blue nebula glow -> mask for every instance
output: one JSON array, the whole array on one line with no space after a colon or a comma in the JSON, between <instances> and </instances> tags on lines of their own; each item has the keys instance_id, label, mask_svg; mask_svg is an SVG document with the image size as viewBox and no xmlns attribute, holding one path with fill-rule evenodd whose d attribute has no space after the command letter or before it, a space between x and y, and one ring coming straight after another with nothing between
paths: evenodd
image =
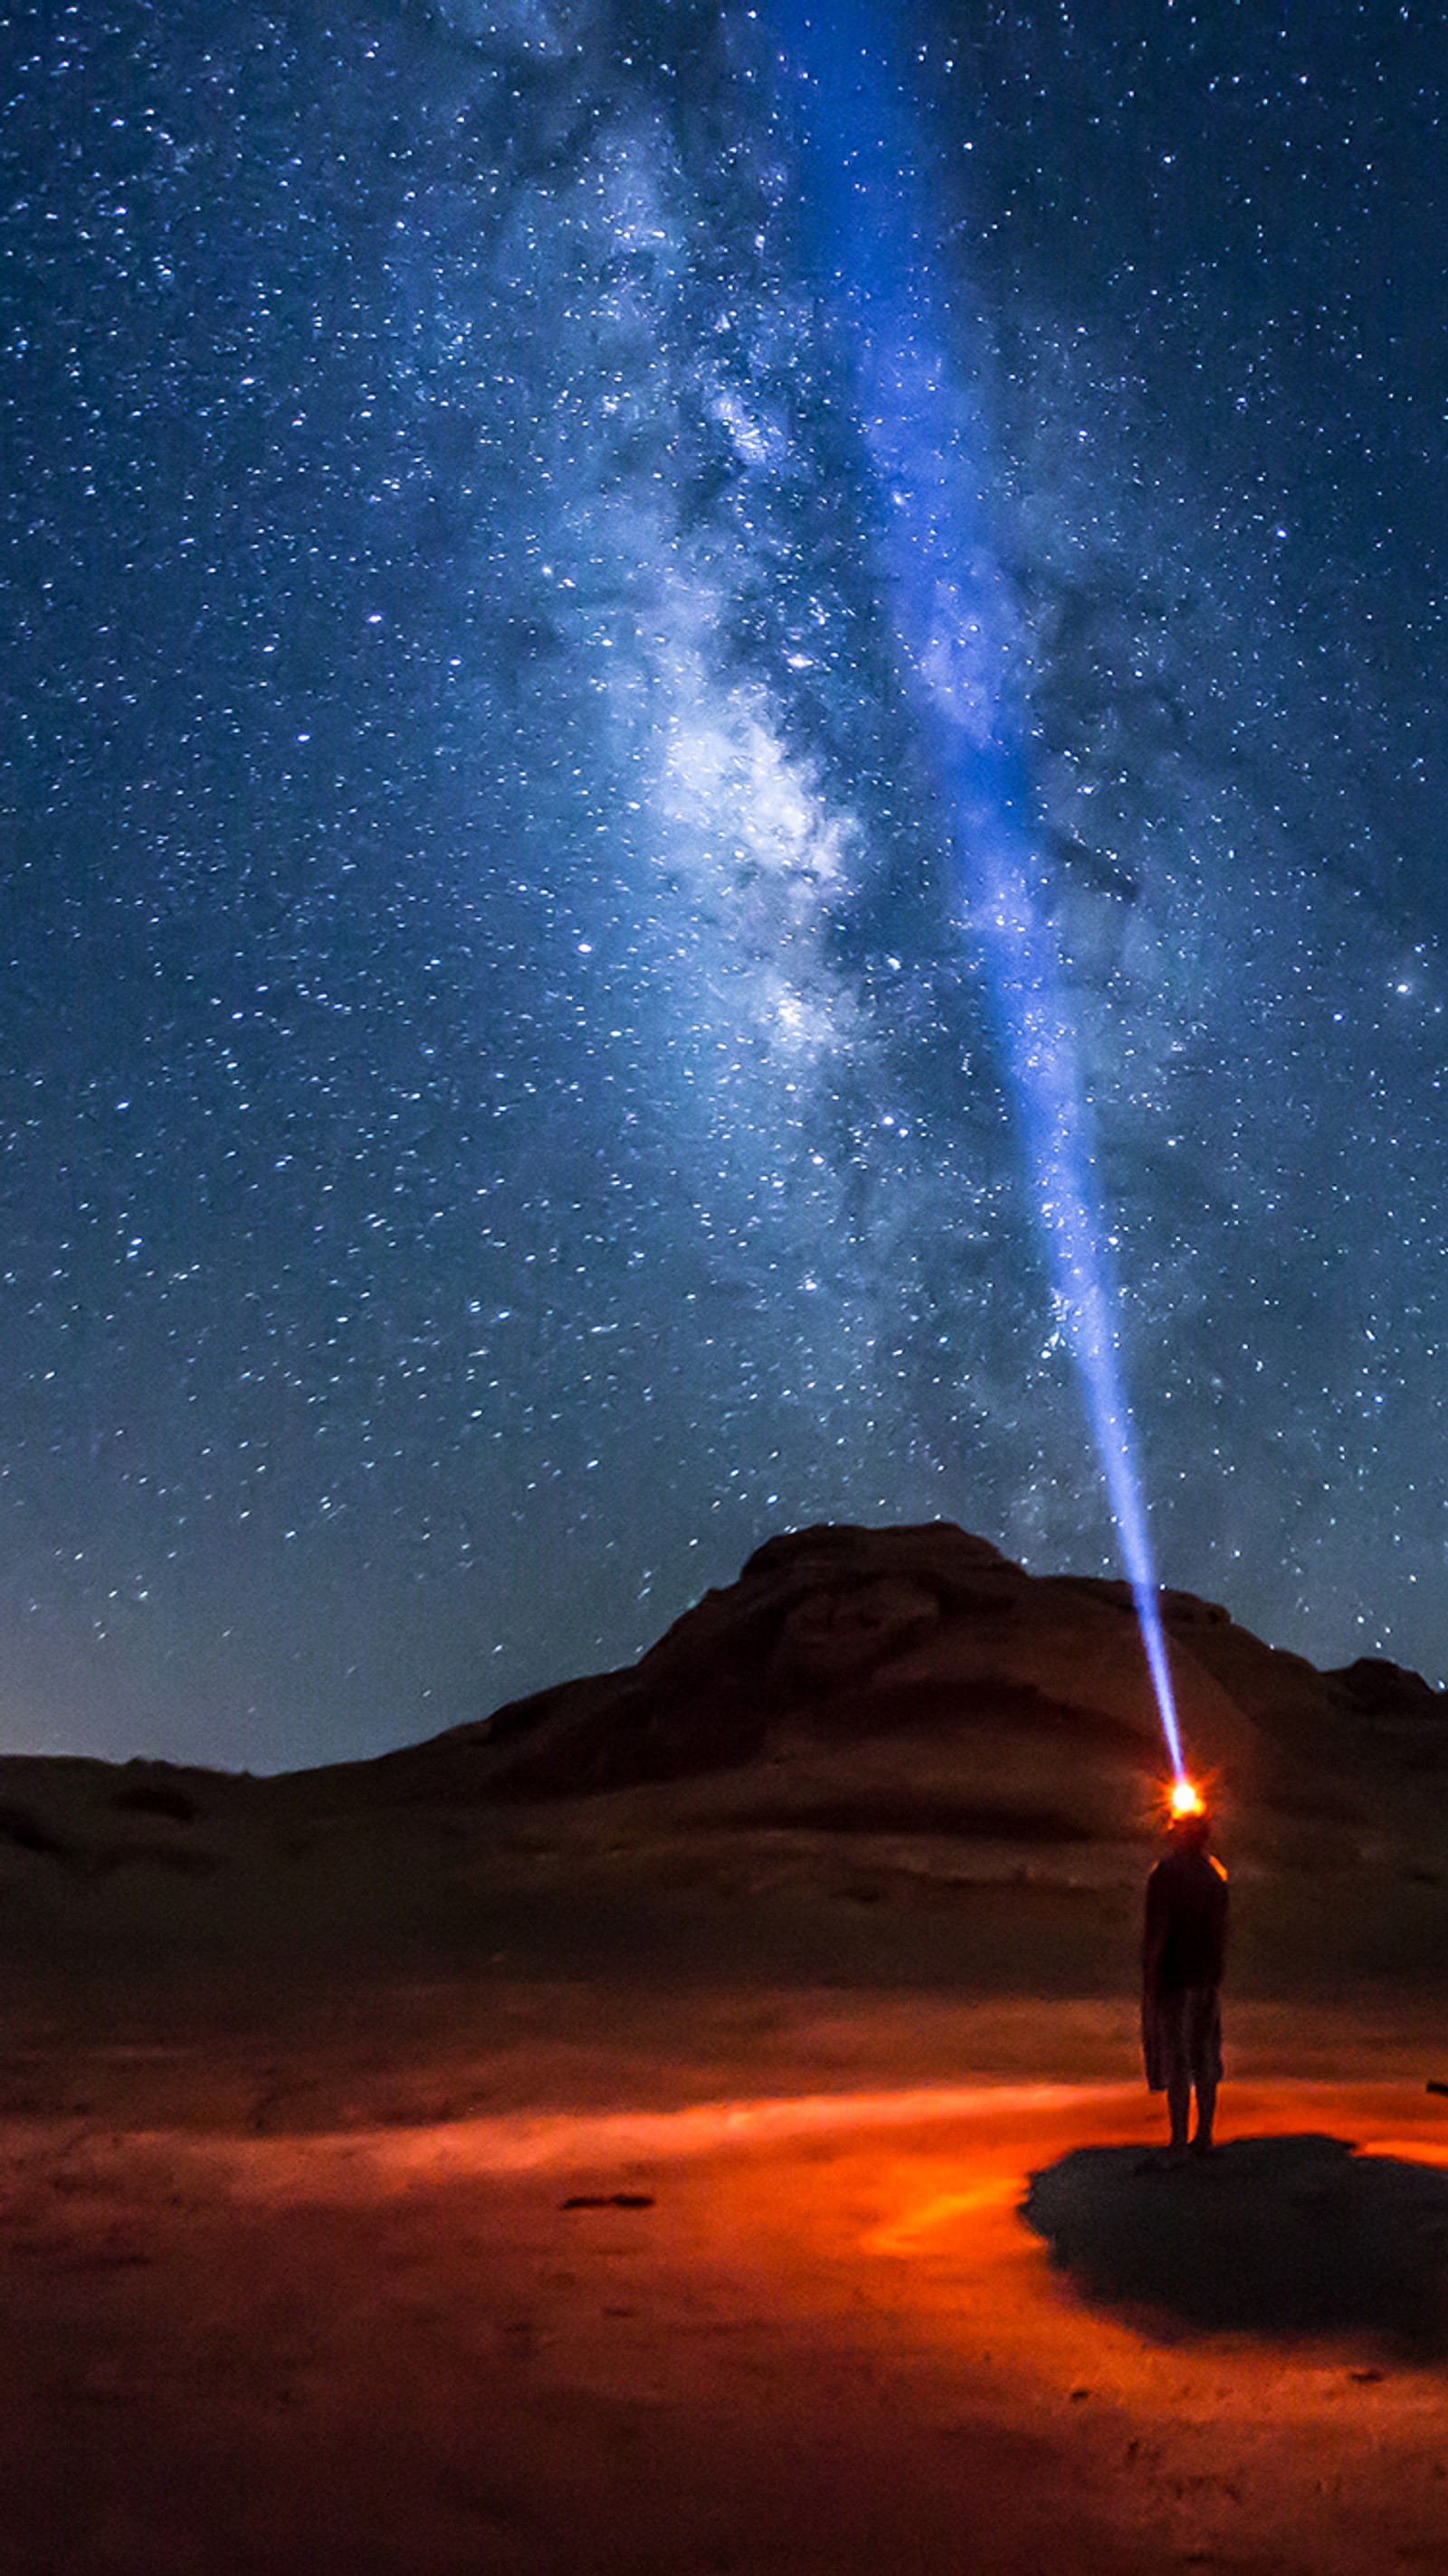
<instances>
[{"instance_id":1,"label":"blue nebula glow","mask_svg":"<svg viewBox=\"0 0 1448 2576\"><path fill-rule=\"evenodd\" d=\"M927 220L917 141L904 84L873 11L845 0L815 14L799 0L776 0L776 19L796 88L810 247L847 336L862 431L880 493L878 546L907 684L933 760L964 919L987 961L997 1026L1012 1078L1059 1330L1079 1373L1175 1775L1186 1773L1119 1354L1118 1310L1067 989L1050 917L1048 873L1036 842L1023 725L1023 641L992 537L986 496L989 450L978 413L951 353L954 330Z\"/></svg>"}]
</instances>

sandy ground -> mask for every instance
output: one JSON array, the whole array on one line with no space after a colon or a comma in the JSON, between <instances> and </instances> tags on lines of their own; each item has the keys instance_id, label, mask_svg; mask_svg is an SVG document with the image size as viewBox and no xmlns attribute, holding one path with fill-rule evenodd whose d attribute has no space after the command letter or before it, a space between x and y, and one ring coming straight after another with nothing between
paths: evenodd
<instances>
[{"instance_id":1,"label":"sandy ground","mask_svg":"<svg viewBox=\"0 0 1448 2576\"><path fill-rule=\"evenodd\" d=\"M1448 2569L1448 2320L1409 2293L1448 2259L1448 2102L1432 2098L1433 2008L1239 2011L1220 2162L1179 2178L1137 2175L1135 2157L1081 2158L1157 2137L1161 2114L1133 2078L1129 2011L1112 2004L992 2005L843 1995L628 1995L503 1984L469 1996L403 1988L378 2005L312 1996L249 2026L239 2011L200 2046L178 1998L104 2039L62 2026L55 1998L16 2005L0 2119L0 2207L9 2318L0 2359L0 2566L24 2576L283 2576L324 2566L368 2576L498 2569L516 2576L851 2576L857 2571L1314 2570ZM1261 2197L1242 2140L1352 2140L1363 2157L1324 2183L1319 2150L1284 2148L1266 2240L1299 2234L1296 2276L1346 2284L1326 2331L1305 2334L1263 2248ZM1031 2174L1057 2192L1054 2249L1020 2215ZM1133 2250L1162 2248L1161 2299L1122 2261L1122 2214ZM1252 2324L1221 2324L1212 2283L1241 2279ZM1345 2200L1341 2172L1422 2186Z\"/></svg>"}]
</instances>

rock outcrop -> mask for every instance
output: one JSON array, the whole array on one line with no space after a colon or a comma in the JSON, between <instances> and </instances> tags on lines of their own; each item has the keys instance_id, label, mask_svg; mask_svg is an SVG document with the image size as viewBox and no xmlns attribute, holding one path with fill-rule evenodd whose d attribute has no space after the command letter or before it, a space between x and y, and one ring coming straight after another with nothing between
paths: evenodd
<instances>
[{"instance_id":1,"label":"rock outcrop","mask_svg":"<svg viewBox=\"0 0 1448 2576\"><path fill-rule=\"evenodd\" d=\"M881 1816L904 1796L922 1816L929 1783L940 1810L1019 1819L1025 1832L1130 1839L1151 1825L1166 1755L1129 1586L1083 1577L1032 1577L988 1542L945 1522L909 1527L820 1526L770 1539L747 1561L736 1584L709 1593L630 1668L543 1692L387 1761L399 1793L436 1794L440 1772L451 1771L458 1793L492 1802L541 1802L767 1769L796 1779L802 1805L861 1813L873 1781ZM1316 1731L1320 1760L1349 1753L1351 1689L1238 1630L1222 1606L1169 1590L1160 1597L1177 1699L1191 1758L1241 1811L1271 1797L1285 1767L1299 1762L1302 1727Z\"/></svg>"},{"instance_id":2,"label":"rock outcrop","mask_svg":"<svg viewBox=\"0 0 1448 2576\"><path fill-rule=\"evenodd\" d=\"M257 1954L428 1962L528 1953L576 1967L602 1923L651 1960L708 1916L726 1953L748 1938L771 1964L794 1945L809 1974L945 1973L1087 1984L1130 1960L1145 1850L1160 1823L1168 1765L1130 1590L1115 1581L1030 1575L985 1540L939 1523L897 1528L819 1527L770 1538L731 1585L708 1593L628 1669L569 1681L436 1738L372 1760L268 1779L70 1760L0 1759L0 1948L9 1956L176 1960ZM1390 1959L1396 1973L1448 1974L1448 1710L1421 1678L1371 1658L1331 1674L1261 1643L1216 1604L1168 1590L1161 1607L1178 1709L1192 1767L1208 1788L1229 1854L1255 1891L1242 1919L1266 1983L1280 1948L1354 1975ZM838 1931L871 1907L868 1939Z\"/></svg>"}]
</instances>

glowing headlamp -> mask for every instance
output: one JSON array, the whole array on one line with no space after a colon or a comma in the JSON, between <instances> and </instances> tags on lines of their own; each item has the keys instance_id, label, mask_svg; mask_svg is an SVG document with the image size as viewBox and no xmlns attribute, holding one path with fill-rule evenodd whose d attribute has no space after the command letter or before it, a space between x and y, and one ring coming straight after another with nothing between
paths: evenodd
<instances>
[{"instance_id":1,"label":"glowing headlamp","mask_svg":"<svg viewBox=\"0 0 1448 2576\"><path fill-rule=\"evenodd\" d=\"M1203 1798L1195 1784L1185 1777L1178 1777L1173 1786L1170 1797L1170 1810L1173 1818L1179 1820L1205 1813Z\"/></svg>"}]
</instances>

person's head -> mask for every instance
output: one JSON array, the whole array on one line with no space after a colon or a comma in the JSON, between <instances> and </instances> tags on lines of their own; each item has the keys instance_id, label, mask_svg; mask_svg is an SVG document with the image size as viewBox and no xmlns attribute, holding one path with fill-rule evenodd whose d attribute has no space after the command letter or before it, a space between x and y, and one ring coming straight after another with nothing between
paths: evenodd
<instances>
[{"instance_id":1,"label":"person's head","mask_svg":"<svg viewBox=\"0 0 1448 2576\"><path fill-rule=\"evenodd\" d=\"M1175 1849L1206 1851L1211 1843L1212 1819L1203 1807L1180 1815L1175 1815L1169 1820L1168 1831L1170 1841Z\"/></svg>"}]
</instances>

